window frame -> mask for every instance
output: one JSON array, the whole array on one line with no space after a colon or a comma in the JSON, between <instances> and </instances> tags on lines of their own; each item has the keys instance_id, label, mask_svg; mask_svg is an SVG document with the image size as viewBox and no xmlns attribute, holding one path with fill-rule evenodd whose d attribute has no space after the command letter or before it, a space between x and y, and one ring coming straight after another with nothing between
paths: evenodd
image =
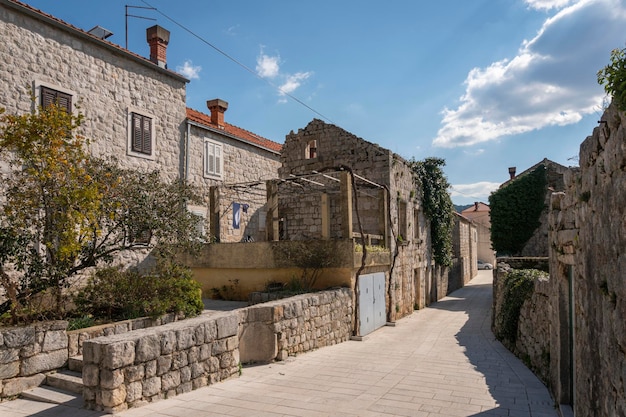
<instances>
[{"instance_id":1,"label":"window frame","mask_svg":"<svg viewBox=\"0 0 626 417\"><path fill-rule=\"evenodd\" d=\"M204 138L203 148L203 177L206 178L222 180L224 177L224 146L222 143L212 140L209 138ZM214 160L213 164L216 169L209 171L209 167L210 157L217 158L215 155L215 150L219 148L220 153L219 160L217 164ZM209 148L212 147L213 149L212 155L210 155Z\"/></svg>"},{"instance_id":2,"label":"window frame","mask_svg":"<svg viewBox=\"0 0 626 417\"><path fill-rule=\"evenodd\" d=\"M58 94L63 95L69 97L69 105L64 107L71 113L73 113L75 109L75 104L77 95L75 91L71 90L55 84L54 83L44 82L40 80L35 80L33 84L33 90L35 94L35 99L33 103L36 108L43 107L43 93L44 89L52 91Z\"/></svg>"},{"instance_id":3,"label":"window frame","mask_svg":"<svg viewBox=\"0 0 626 417\"><path fill-rule=\"evenodd\" d=\"M154 115L140 109L132 107L128 107L127 112L127 155L145 159L154 160L156 151L156 119ZM135 149L135 131L134 126L135 116L139 117L141 121L149 120L150 131L149 141L150 153Z\"/></svg>"}]
</instances>

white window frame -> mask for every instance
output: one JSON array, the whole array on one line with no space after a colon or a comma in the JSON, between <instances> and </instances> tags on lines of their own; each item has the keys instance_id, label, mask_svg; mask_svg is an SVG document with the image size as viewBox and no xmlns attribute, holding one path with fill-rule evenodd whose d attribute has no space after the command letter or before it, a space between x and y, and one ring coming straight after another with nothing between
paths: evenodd
<instances>
[{"instance_id":1,"label":"white window frame","mask_svg":"<svg viewBox=\"0 0 626 417\"><path fill-rule=\"evenodd\" d=\"M224 147L221 143L205 138L204 143L203 173L204 178L218 179L222 181L224 174ZM212 158L213 160L213 170L210 170L210 164ZM219 150L219 156L215 155L217 150ZM219 157L217 162L214 160Z\"/></svg>"},{"instance_id":2,"label":"white window frame","mask_svg":"<svg viewBox=\"0 0 626 417\"><path fill-rule=\"evenodd\" d=\"M127 155L150 160L155 160L156 148L156 119L154 115L136 107L129 106L127 109ZM149 154L133 151L132 141L133 135L132 114L137 114L151 119L151 153Z\"/></svg>"}]
</instances>

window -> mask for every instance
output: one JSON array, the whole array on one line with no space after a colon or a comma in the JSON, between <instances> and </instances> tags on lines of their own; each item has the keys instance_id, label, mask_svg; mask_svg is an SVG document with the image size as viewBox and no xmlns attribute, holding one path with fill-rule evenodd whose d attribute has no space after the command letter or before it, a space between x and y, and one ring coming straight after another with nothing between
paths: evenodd
<instances>
[{"instance_id":1,"label":"window","mask_svg":"<svg viewBox=\"0 0 626 417\"><path fill-rule=\"evenodd\" d=\"M420 230L419 225L420 227L419 218L419 211L418 209L414 209L414 222L413 220L414 226L414 237L416 241L418 241L420 236Z\"/></svg>"},{"instance_id":2,"label":"window","mask_svg":"<svg viewBox=\"0 0 626 417\"><path fill-rule=\"evenodd\" d=\"M407 233L407 202L398 200L398 240L406 241L409 237Z\"/></svg>"},{"instance_id":3,"label":"window","mask_svg":"<svg viewBox=\"0 0 626 417\"><path fill-rule=\"evenodd\" d=\"M205 139L204 177L209 177L221 179L223 174L223 160L222 145Z\"/></svg>"},{"instance_id":4,"label":"window","mask_svg":"<svg viewBox=\"0 0 626 417\"><path fill-rule=\"evenodd\" d=\"M65 109L68 113L72 113L72 95L67 93L62 92L45 86L40 86L40 105L44 108L48 107L54 104L61 108Z\"/></svg>"},{"instance_id":5,"label":"window","mask_svg":"<svg viewBox=\"0 0 626 417\"><path fill-rule=\"evenodd\" d=\"M312 159L317 158L317 142L316 140L312 140L307 143L307 146L305 150L305 159Z\"/></svg>"},{"instance_id":6,"label":"window","mask_svg":"<svg viewBox=\"0 0 626 417\"><path fill-rule=\"evenodd\" d=\"M155 157L155 145L156 141L155 128L155 116L134 108L128 108L128 136L127 153L131 156L153 160Z\"/></svg>"},{"instance_id":7,"label":"window","mask_svg":"<svg viewBox=\"0 0 626 417\"><path fill-rule=\"evenodd\" d=\"M136 113L132 113L132 151L147 155L152 155L152 118Z\"/></svg>"}]
</instances>

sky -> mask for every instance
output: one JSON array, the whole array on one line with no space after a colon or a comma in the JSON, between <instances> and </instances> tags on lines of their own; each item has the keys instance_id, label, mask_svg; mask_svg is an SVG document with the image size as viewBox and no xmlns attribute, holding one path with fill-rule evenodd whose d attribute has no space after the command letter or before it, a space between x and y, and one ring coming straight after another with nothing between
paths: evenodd
<instances>
[{"instance_id":1,"label":"sky","mask_svg":"<svg viewBox=\"0 0 626 417\"><path fill-rule=\"evenodd\" d=\"M577 166L580 143L593 132L608 102L602 86L597 83L597 72L609 63L611 49L626 47L626 0L421 0L318 0L314 1L280 0L23 0L28 4L87 31L98 24L114 33L108 40L126 47L125 25L128 21L128 49L140 55L150 56L144 30L156 23L172 32L167 52L167 67L191 79L187 87L187 106L209 114L205 101L217 98L230 102L224 120L282 144L288 133L305 127L314 118L322 119L407 158L443 157L453 203L487 202L490 193L509 178L508 167L517 167L518 173L547 158L566 166Z\"/></svg>"}]
</instances>

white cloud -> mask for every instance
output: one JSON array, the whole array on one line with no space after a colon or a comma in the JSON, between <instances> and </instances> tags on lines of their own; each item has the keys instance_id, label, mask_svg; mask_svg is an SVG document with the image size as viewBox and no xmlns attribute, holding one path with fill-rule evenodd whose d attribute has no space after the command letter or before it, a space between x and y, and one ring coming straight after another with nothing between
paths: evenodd
<instances>
[{"instance_id":1,"label":"white cloud","mask_svg":"<svg viewBox=\"0 0 626 417\"><path fill-rule=\"evenodd\" d=\"M298 72L294 74L286 73L281 72L281 61L279 55L273 56L269 56L263 52L263 46L257 58L256 72L258 76L267 79L277 80L269 83L277 88L280 97L278 103L287 103L287 96L293 94L305 81L311 77L313 73L309 71L305 72Z\"/></svg>"},{"instance_id":2,"label":"white cloud","mask_svg":"<svg viewBox=\"0 0 626 417\"><path fill-rule=\"evenodd\" d=\"M191 60L186 60L182 66L177 66L176 71L185 77L189 79L199 79L199 74L201 70L201 66L194 66Z\"/></svg>"},{"instance_id":3,"label":"white cloud","mask_svg":"<svg viewBox=\"0 0 626 417\"><path fill-rule=\"evenodd\" d=\"M572 3L572 0L525 0L525 3L531 8L539 10L543 10L560 9Z\"/></svg>"},{"instance_id":4,"label":"white cloud","mask_svg":"<svg viewBox=\"0 0 626 417\"><path fill-rule=\"evenodd\" d=\"M304 81L310 77L312 73L310 72L299 72L292 75L288 75L284 83L279 87L281 95L289 94L293 93L296 89L300 87L303 81Z\"/></svg>"},{"instance_id":5,"label":"white cloud","mask_svg":"<svg viewBox=\"0 0 626 417\"><path fill-rule=\"evenodd\" d=\"M456 184L452 185L450 190L451 197L459 197L472 198L483 201L487 201L489 195L498 188L502 184L491 182L478 182L471 184Z\"/></svg>"},{"instance_id":6,"label":"white cloud","mask_svg":"<svg viewBox=\"0 0 626 417\"><path fill-rule=\"evenodd\" d=\"M280 56L269 56L265 54L261 51L261 54L257 57L257 61L256 70L258 75L263 78L274 78L279 75L280 71Z\"/></svg>"},{"instance_id":7,"label":"white cloud","mask_svg":"<svg viewBox=\"0 0 626 417\"><path fill-rule=\"evenodd\" d=\"M586 115L596 112L601 104L603 96L601 87L596 84L596 72L608 62L610 50L623 44L623 28L626 21L626 7L621 0L583 0L561 10L546 20L536 36L529 41L525 41L514 58L495 62L485 68L473 68L465 80L466 90L457 109L443 109L442 126L433 142L435 146L447 147L466 146L498 139L504 136L519 134L555 125L561 126L578 122Z\"/></svg>"}]
</instances>

